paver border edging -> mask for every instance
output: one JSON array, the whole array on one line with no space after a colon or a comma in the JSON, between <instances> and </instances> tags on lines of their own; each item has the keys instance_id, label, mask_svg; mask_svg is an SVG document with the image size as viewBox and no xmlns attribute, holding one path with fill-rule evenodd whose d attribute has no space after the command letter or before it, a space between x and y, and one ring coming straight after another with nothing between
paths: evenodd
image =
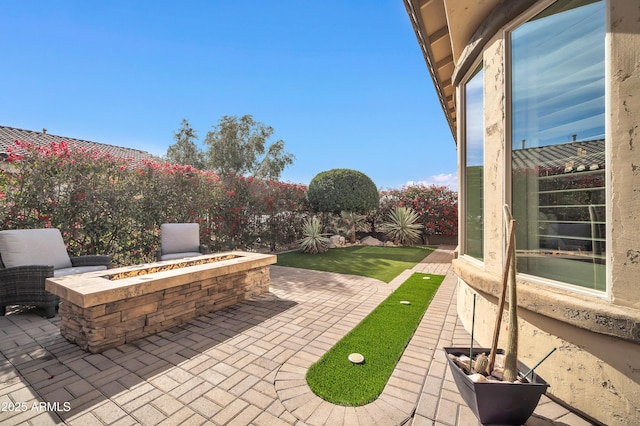
<instances>
[{"instance_id":1,"label":"paver border edging","mask_svg":"<svg viewBox=\"0 0 640 426\"><path fill-rule=\"evenodd\" d=\"M372 403L358 407L347 407L333 404L325 401L313 393L306 381L306 372L311 365L319 360L322 355L340 339L331 328L317 338L324 343L319 347L310 345L300 350L289 358L277 372L274 383L278 397L286 409L297 418L308 425L336 424L357 424L398 425L410 421L416 409L425 385L427 376L443 327L453 291L446 286L447 276L434 296L414 335L409 343L381 395ZM411 275L416 270L406 270L388 284L381 284L375 294L376 302L371 311ZM361 321L370 312L362 312L356 322ZM332 336L323 340L327 333ZM453 288L457 285L454 279Z\"/></svg>"}]
</instances>

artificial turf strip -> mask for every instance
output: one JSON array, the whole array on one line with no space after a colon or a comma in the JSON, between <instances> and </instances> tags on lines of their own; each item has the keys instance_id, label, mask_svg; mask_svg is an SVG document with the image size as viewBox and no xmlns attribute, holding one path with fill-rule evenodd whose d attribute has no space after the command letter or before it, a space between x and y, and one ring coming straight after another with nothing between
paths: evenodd
<instances>
[{"instance_id":1,"label":"artificial turf strip","mask_svg":"<svg viewBox=\"0 0 640 426\"><path fill-rule=\"evenodd\" d=\"M374 401L382 392L397 363L418 326L433 296L444 279L445 276L414 273L351 331L330 349L318 362L311 366L306 375L307 382L315 394L332 403L347 406L360 406ZM359 353L365 356L364 364L353 364L347 359L350 353ZM402 305L400 301L410 301L411 305Z\"/></svg>"},{"instance_id":2,"label":"artificial turf strip","mask_svg":"<svg viewBox=\"0 0 640 426\"><path fill-rule=\"evenodd\" d=\"M423 246L404 247L353 246L352 247L331 249L326 252L317 254L309 254L301 252L293 252L278 254L277 265L331 272L371 277L388 283L406 269L410 269L431 253L435 249Z\"/></svg>"}]
</instances>

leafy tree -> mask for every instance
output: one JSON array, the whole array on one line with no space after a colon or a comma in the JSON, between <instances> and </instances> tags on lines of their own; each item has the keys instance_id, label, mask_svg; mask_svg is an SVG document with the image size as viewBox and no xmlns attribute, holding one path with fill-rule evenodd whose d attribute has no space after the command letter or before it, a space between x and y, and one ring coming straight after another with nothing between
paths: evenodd
<instances>
[{"instance_id":1,"label":"leafy tree","mask_svg":"<svg viewBox=\"0 0 640 426\"><path fill-rule=\"evenodd\" d=\"M347 169L334 169L322 172L315 176L310 183L307 195L311 208L318 212L330 212L336 214L343 212L343 217L348 217L348 213L357 213L364 214L377 208L379 204L379 193L373 181L363 173L355 170ZM351 229L349 233L351 242L355 242L356 221L354 215L351 220L347 220Z\"/></svg>"},{"instance_id":2,"label":"leafy tree","mask_svg":"<svg viewBox=\"0 0 640 426\"><path fill-rule=\"evenodd\" d=\"M174 139L176 143L170 146L167 151L166 158L168 162L183 165L189 165L199 170L203 170L205 166L204 155L195 142L198 138L195 130L191 127L189 122L187 119L183 119L179 130L174 133Z\"/></svg>"},{"instance_id":3,"label":"leafy tree","mask_svg":"<svg viewBox=\"0 0 640 426\"><path fill-rule=\"evenodd\" d=\"M208 145L207 164L210 169L225 177L231 176L250 175L256 178L278 180L284 168L293 163L294 156L284 150L284 141L278 140L266 147L267 141L274 134L274 129L254 120L251 115L245 115L239 118L235 116L223 116L215 127L207 135L204 142Z\"/></svg>"}]
</instances>

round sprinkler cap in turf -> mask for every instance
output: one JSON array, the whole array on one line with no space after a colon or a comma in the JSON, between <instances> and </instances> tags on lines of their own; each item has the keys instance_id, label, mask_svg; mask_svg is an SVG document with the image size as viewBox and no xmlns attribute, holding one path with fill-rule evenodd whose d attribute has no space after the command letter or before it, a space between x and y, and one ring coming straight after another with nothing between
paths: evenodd
<instances>
[{"instance_id":1,"label":"round sprinkler cap in turf","mask_svg":"<svg viewBox=\"0 0 640 426\"><path fill-rule=\"evenodd\" d=\"M401 304L405 305L409 305L412 303L409 301L400 301Z\"/></svg>"},{"instance_id":2,"label":"round sprinkler cap in turf","mask_svg":"<svg viewBox=\"0 0 640 426\"><path fill-rule=\"evenodd\" d=\"M351 353L348 357L349 361L355 364L360 364L364 363L364 357L362 354L356 353Z\"/></svg>"}]
</instances>

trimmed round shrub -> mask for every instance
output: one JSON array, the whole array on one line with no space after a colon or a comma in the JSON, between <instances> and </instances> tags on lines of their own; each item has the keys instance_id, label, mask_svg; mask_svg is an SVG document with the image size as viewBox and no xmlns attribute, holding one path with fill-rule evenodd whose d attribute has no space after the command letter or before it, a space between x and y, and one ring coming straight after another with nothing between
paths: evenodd
<instances>
[{"instance_id":1,"label":"trimmed round shrub","mask_svg":"<svg viewBox=\"0 0 640 426\"><path fill-rule=\"evenodd\" d=\"M363 173L355 170L347 169L334 169L317 174L309 184L307 195L311 208L318 212L329 212L338 214L343 211L361 213L366 213L377 208L379 204L379 193L373 181Z\"/></svg>"}]
</instances>

